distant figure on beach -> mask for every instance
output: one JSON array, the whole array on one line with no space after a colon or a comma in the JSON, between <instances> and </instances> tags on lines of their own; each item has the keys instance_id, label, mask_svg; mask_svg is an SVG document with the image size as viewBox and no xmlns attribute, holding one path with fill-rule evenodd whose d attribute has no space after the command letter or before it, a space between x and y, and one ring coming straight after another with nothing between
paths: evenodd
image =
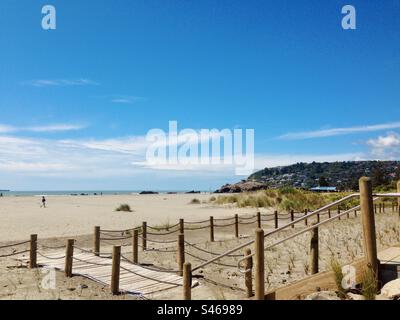
<instances>
[{"instance_id":1,"label":"distant figure on beach","mask_svg":"<svg viewBox=\"0 0 400 320\"><path fill-rule=\"evenodd\" d=\"M42 207L45 208L46 208L46 199L43 195L42 197Z\"/></svg>"}]
</instances>

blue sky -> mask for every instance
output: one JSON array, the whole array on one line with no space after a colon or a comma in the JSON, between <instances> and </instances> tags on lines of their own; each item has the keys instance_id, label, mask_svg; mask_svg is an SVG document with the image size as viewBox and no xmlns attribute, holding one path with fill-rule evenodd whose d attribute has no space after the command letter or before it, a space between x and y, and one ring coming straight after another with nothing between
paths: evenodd
<instances>
[{"instance_id":1,"label":"blue sky","mask_svg":"<svg viewBox=\"0 0 400 320\"><path fill-rule=\"evenodd\" d=\"M179 128L207 129L248 128L255 130L256 167L283 165L299 161L323 161L373 159L398 159L400 119L400 4L399 0L327 1L306 0L228 1L97 0L39 1L2 0L0 4L0 187L20 190L47 189L207 189L240 179L230 169L196 168L150 168L132 164L143 156L143 140L149 130L155 128L168 129L168 121L177 119ZM41 28L41 9L44 4L53 4L57 11L57 30L45 31ZM341 26L341 7L350 3L357 9L357 30L343 30Z\"/></svg>"}]
</instances>

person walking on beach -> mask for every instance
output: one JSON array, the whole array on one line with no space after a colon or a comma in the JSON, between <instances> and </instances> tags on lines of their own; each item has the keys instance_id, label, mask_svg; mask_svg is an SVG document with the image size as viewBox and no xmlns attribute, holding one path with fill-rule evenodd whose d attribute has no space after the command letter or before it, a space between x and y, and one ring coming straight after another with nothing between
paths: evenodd
<instances>
[{"instance_id":1,"label":"person walking on beach","mask_svg":"<svg viewBox=\"0 0 400 320\"><path fill-rule=\"evenodd\" d=\"M43 195L42 197L42 207L45 208L46 208L46 199Z\"/></svg>"}]
</instances>

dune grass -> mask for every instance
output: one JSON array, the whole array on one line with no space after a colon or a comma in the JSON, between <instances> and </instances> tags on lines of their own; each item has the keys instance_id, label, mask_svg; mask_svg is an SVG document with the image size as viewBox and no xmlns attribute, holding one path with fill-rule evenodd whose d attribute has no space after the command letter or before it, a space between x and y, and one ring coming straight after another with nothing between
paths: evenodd
<instances>
[{"instance_id":1,"label":"dune grass","mask_svg":"<svg viewBox=\"0 0 400 320\"><path fill-rule=\"evenodd\" d=\"M133 212L131 208L128 204L121 204L120 206L115 209L115 211L120 212Z\"/></svg>"},{"instance_id":2,"label":"dune grass","mask_svg":"<svg viewBox=\"0 0 400 320\"><path fill-rule=\"evenodd\" d=\"M361 292L365 299L368 300L375 300L376 296L378 293L377 277L371 267L366 267L362 275Z\"/></svg>"},{"instance_id":3,"label":"dune grass","mask_svg":"<svg viewBox=\"0 0 400 320\"><path fill-rule=\"evenodd\" d=\"M219 196L212 203L221 205L232 204L240 208L248 207L259 208L275 208L281 210L288 211L292 210L299 211L303 211L306 209L314 210L332 202L340 199L349 193L315 193L289 187L277 189L270 189L254 192ZM358 204L356 199L354 199L341 206L341 209L350 208Z\"/></svg>"},{"instance_id":4,"label":"dune grass","mask_svg":"<svg viewBox=\"0 0 400 320\"><path fill-rule=\"evenodd\" d=\"M190 203L191 204L200 204L201 202L199 199L195 198L191 200Z\"/></svg>"},{"instance_id":5,"label":"dune grass","mask_svg":"<svg viewBox=\"0 0 400 320\"><path fill-rule=\"evenodd\" d=\"M342 284L344 276L342 269L342 267L338 260L336 258L332 257L330 263L331 270L332 270L334 274L334 278L337 289L337 293L339 297L339 298L344 299L346 298L346 291L343 287Z\"/></svg>"}]
</instances>

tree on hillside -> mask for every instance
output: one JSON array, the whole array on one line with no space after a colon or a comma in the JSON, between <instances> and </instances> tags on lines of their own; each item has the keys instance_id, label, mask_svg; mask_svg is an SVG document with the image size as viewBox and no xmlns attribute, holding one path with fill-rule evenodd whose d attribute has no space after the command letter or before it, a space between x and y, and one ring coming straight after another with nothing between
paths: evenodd
<instances>
[{"instance_id":1,"label":"tree on hillside","mask_svg":"<svg viewBox=\"0 0 400 320\"><path fill-rule=\"evenodd\" d=\"M329 185L329 183L325 177L321 176L319 179L319 186L322 187L328 187Z\"/></svg>"},{"instance_id":2,"label":"tree on hillside","mask_svg":"<svg viewBox=\"0 0 400 320\"><path fill-rule=\"evenodd\" d=\"M395 172L395 181L399 181L400 179L400 166L397 166Z\"/></svg>"},{"instance_id":3,"label":"tree on hillside","mask_svg":"<svg viewBox=\"0 0 400 320\"><path fill-rule=\"evenodd\" d=\"M384 185L388 183L387 179L383 170L378 166L374 168L372 172L372 180L373 184L375 187Z\"/></svg>"}]
</instances>

